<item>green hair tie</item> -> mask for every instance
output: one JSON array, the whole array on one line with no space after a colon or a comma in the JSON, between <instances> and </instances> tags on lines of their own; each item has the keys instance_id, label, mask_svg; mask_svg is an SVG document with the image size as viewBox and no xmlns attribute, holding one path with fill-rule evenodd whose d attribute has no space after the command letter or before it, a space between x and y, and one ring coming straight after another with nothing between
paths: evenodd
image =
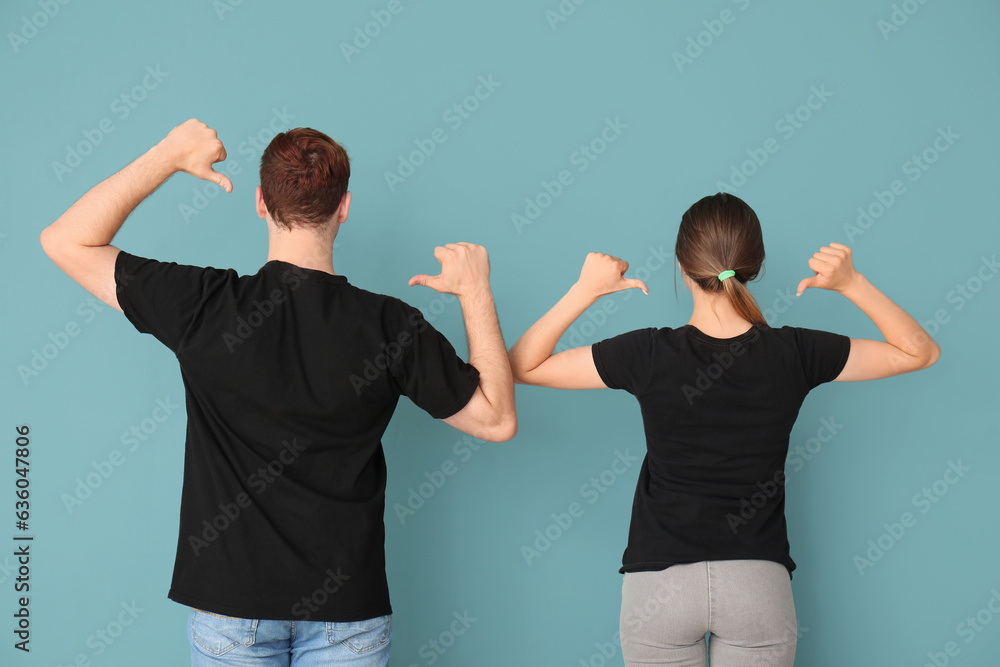
<instances>
[{"instance_id":1,"label":"green hair tie","mask_svg":"<svg viewBox=\"0 0 1000 667\"><path fill-rule=\"evenodd\" d=\"M718 274L718 278L721 282L728 278L735 276L735 270L726 270Z\"/></svg>"}]
</instances>

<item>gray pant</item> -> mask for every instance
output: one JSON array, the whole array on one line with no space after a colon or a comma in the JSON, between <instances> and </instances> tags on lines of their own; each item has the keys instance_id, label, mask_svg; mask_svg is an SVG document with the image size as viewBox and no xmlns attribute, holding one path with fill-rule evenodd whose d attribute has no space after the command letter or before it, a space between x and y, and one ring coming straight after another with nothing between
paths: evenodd
<instances>
[{"instance_id":1,"label":"gray pant","mask_svg":"<svg viewBox=\"0 0 1000 667\"><path fill-rule=\"evenodd\" d=\"M625 573L621 617L621 643L626 666L669 665L705 667L707 653L711 660L711 667L790 667L793 663L797 637L797 624L789 576L785 567L777 562L758 560L728 560L675 565L660 571ZM707 646L705 635L711 633Z\"/></svg>"}]
</instances>

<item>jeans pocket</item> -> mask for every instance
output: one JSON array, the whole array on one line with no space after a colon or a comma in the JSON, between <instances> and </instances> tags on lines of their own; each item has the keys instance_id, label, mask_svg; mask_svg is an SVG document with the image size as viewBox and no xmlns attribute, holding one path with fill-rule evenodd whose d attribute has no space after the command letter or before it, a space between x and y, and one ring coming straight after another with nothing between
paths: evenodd
<instances>
[{"instance_id":1,"label":"jeans pocket","mask_svg":"<svg viewBox=\"0 0 1000 667\"><path fill-rule=\"evenodd\" d=\"M357 654L369 652L384 646L391 640L391 616L388 615L356 622L327 622L328 641L331 645L342 644Z\"/></svg>"},{"instance_id":2,"label":"jeans pocket","mask_svg":"<svg viewBox=\"0 0 1000 667\"><path fill-rule=\"evenodd\" d=\"M258 621L254 619L247 619L224 616L193 609L190 616L190 622L191 640L207 653L214 656L221 656L241 645L249 647L254 644Z\"/></svg>"}]
</instances>

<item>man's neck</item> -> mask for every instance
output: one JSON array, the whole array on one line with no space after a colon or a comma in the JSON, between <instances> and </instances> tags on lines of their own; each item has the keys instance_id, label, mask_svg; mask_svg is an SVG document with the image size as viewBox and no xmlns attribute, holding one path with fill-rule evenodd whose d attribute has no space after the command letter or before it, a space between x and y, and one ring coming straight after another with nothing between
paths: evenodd
<instances>
[{"instance_id":1,"label":"man's neck","mask_svg":"<svg viewBox=\"0 0 1000 667\"><path fill-rule=\"evenodd\" d=\"M269 231L269 244L267 261L277 260L292 264L301 268L320 271L335 275L332 259L333 238L327 238L310 230L302 229Z\"/></svg>"}]
</instances>

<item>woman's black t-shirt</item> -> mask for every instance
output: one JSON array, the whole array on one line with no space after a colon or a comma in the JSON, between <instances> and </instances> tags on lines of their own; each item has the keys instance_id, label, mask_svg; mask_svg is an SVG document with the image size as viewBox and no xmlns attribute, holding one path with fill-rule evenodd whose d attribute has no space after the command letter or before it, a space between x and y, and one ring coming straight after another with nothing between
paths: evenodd
<instances>
[{"instance_id":1,"label":"woman's black t-shirt","mask_svg":"<svg viewBox=\"0 0 1000 667\"><path fill-rule=\"evenodd\" d=\"M692 325L636 330L593 344L592 351L597 370L607 387L626 390L637 398L641 407L647 447L635 492L629 535L621 572L657 570L676 564L713 560L747 559L770 560L785 565L790 574L796 566L789 553L784 508L784 466L791 430L806 394L817 385L834 380L846 365L851 340L843 335L803 328L756 325L737 337L722 339L710 337Z\"/></svg>"},{"instance_id":2,"label":"woman's black t-shirt","mask_svg":"<svg viewBox=\"0 0 1000 667\"><path fill-rule=\"evenodd\" d=\"M342 277L271 260L253 276L238 276L235 271L159 262L120 252L116 264L117 299L127 318L141 332L152 334L177 356L186 393L187 429L178 546L169 598L217 614L255 619L353 622L391 613L385 570L383 514L386 468L381 439L402 394L436 418L448 418L466 405L479 385L479 372L459 358L451 344L414 309L398 299L361 290Z\"/></svg>"}]
</instances>

